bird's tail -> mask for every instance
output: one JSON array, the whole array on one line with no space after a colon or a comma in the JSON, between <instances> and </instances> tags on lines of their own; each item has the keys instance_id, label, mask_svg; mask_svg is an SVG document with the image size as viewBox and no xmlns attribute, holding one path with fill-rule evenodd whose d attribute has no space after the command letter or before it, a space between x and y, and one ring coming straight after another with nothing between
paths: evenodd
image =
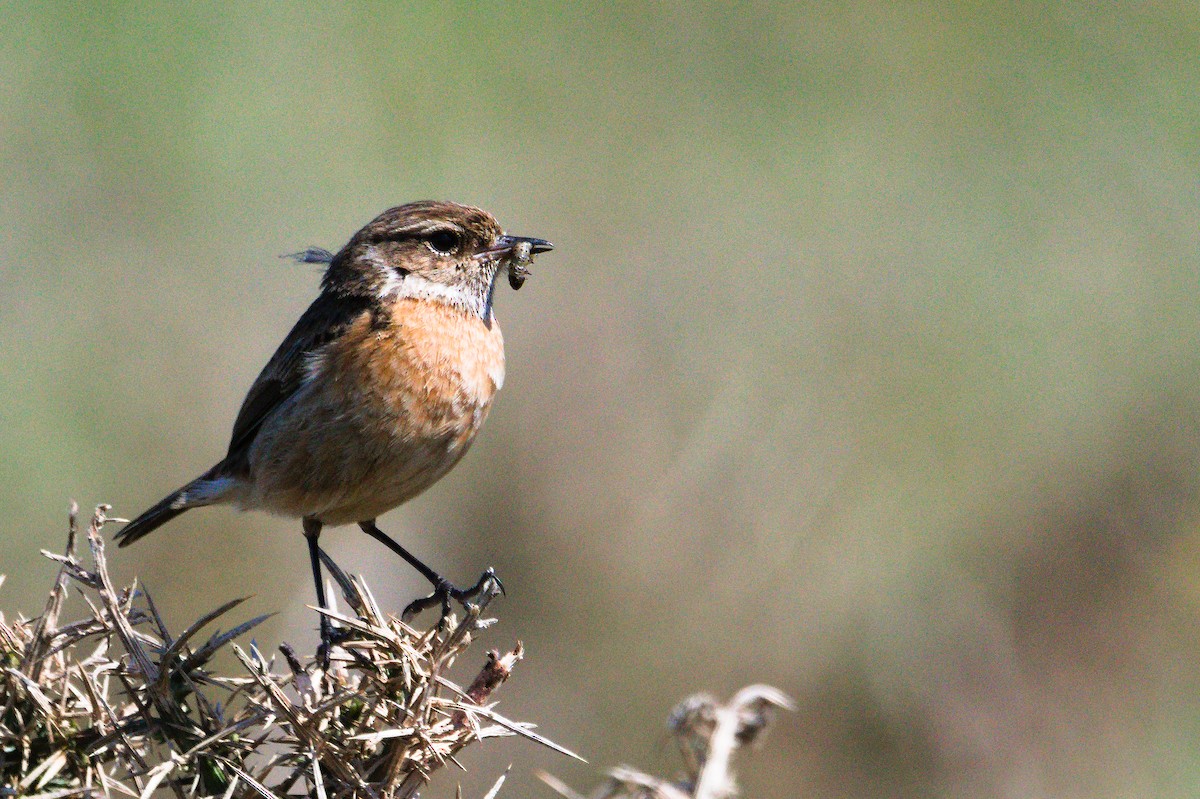
<instances>
[{"instance_id":1,"label":"bird's tail","mask_svg":"<svg viewBox=\"0 0 1200 799\"><path fill-rule=\"evenodd\" d=\"M126 546L146 535L187 510L187 506L176 506L184 489L180 489L165 498L144 512L128 524L116 535L114 540L122 547Z\"/></svg>"},{"instance_id":2,"label":"bird's tail","mask_svg":"<svg viewBox=\"0 0 1200 799\"><path fill-rule=\"evenodd\" d=\"M205 474L172 493L131 521L113 538L121 547L125 547L190 509L222 501L223 490L229 487L230 479L216 476L219 465Z\"/></svg>"}]
</instances>

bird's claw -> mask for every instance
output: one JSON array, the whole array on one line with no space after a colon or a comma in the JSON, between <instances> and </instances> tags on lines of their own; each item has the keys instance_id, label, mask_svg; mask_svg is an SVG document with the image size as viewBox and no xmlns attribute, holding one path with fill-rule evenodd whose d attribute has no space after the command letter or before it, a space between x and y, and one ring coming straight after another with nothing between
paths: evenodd
<instances>
[{"instance_id":1,"label":"bird's claw","mask_svg":"<svg viewBox=\"0 0 1200 799\"><path fill-rule=\"evenodd\" d=\"M497 576L493 568L489 567L472 587L458 588L443 578L439 580L431 594L413 601L403 610L402 619L406 622L425 610L439 604L442 606L442 619L451 614L451 600L455 601L467 607L472 599L485 595L489 600L492 596L505 594L504 586Z\"/></svg>"},{"instance_id":2,"label":"bird's claw","mask_svg":"<svg viewBox=\"0 0 1200 799\"><path fill-rule=\"evenodd\" d=\"M351 631L343 628L334 628L328 616L321 614L320 631L320 643L317 650L317 660L322 671L328 672L331 664L331 656L333 648L339 645L351 637Z\"/></svg>"}]
</instances>

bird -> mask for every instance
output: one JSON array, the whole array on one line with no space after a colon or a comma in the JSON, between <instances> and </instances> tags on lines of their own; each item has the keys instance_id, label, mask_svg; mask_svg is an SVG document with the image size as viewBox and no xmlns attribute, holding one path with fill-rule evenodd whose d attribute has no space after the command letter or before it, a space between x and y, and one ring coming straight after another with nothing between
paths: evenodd
<instances>
[{"instance_id":1,"label":"bird","mask_svg":"<svg viewBox=\"0 0 1200 799\"><path fill-rule=\"evenodd\" d=\"M450 599L465 601L478 594L494 575L490 568L472 588L457 588L377 527L376 518L428 489L462 459L482 426L505 376L503 337L492 306L498 277L504 271L513 289L521 288L533 256L554 249L545 239L508 235L488 211L452 202L426 200L390 207L358 231L336 255L315 247L293 256L302 261L327 264L318 294L252 384L237 414L226 455L207 471L171 493L124 526L114 538L124 548L190 509L221 504L301 519L319 606L327 609L317 540L325 527L353 524L400 556L433 584L433 593L407 606L405 618L440 601L448 613ZM330 630L327 616L321 615L322 647L328 647Z\"/></svg>"}]
</instances>

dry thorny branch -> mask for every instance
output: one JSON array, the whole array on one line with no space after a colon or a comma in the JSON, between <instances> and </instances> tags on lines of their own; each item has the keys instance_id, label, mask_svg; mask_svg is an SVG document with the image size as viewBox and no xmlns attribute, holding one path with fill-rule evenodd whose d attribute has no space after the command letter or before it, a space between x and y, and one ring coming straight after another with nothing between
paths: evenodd
<instances>
[{"instance_id":1,"label":"dry thorny branch","mask_svg":"<svg viewBox=\"0 0 1200 799\"><path fill-rule=\"evenodd\" d=\"M684 776L674 782L656 778L626 766L620 766L609 771L609 779L592 793L588 799L726 799L737 794L738 790L730 765L733 752L738 748L758 742L770 722L775 708L794 709L792 701L779 690L767 685L751 685L742 689L725 705L706 694L696 694L680 702L672 712L667 724L680 748L685 767ZM586 799L556 777L542 773L542 780L566 799Z\"/></svg>"},{"instance_id":2,"label":"dry thorny branch","mask_svg":"<svg viewBox=\"0 0 1200 799\"><path fill-rule=\"evenodd\" d=\"M279 668L252 645L245 650L233 641L265 619L264 615L200 640L199 632L243 601L229 601L175 636L168 632L145 589L113 587L100 534L108 507L100 505L85 533L93 567L89 570L76 555L77 531L73 508L66 554L43 553L61 565L42 616L32 620L0 620L0 795L37 795L45 799L101 794L146 797L165 790L179 799L204 796L412 797L472 740L518 734L567 754L572 754L531 731L533 725L506 720L487 702L522 654L520 643L508 654L492 653L471 686L462 690L444 675L488 621L480 616L491 596L487 593L459 619L450 616L423 632L381 612L362 579L348 578L328 561L351 612L328 611L341 635L328 672L315 659L304 665L288 645L281 646L285 665ZM230 647L246 670L236 677L207 670L215 653ZM62 611L73 585L88 607L83 618L65 622Z\"/></svg>"}]
</instances>

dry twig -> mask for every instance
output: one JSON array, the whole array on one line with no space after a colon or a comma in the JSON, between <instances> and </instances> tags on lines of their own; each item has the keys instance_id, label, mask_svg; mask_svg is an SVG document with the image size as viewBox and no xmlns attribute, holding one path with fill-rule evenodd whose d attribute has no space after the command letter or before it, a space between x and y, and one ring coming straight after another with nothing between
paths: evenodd
<instances>
[{"instance_id":1,"label":"dry twig","mask_svg":"<svg viewBox=\"0 0 1200 799\"><path fill-rule=\"evenodd\" d=\"M651 776L627 766L620 766L608 771L609 779L587 798L557 778L544 772L539 775L544 782L566 799L727 799L738 794L737 785L730 767L733 754L737 749L757 742L771 721L775 708L794 710L792 701L779 690L767 685L750 685L740 690L728 703L722 704L708 694L696 694L680 702L671 713L667 726L675 737L684 760L685 773L679 780L670 781Z\"/></svg>"}]
</instances>

